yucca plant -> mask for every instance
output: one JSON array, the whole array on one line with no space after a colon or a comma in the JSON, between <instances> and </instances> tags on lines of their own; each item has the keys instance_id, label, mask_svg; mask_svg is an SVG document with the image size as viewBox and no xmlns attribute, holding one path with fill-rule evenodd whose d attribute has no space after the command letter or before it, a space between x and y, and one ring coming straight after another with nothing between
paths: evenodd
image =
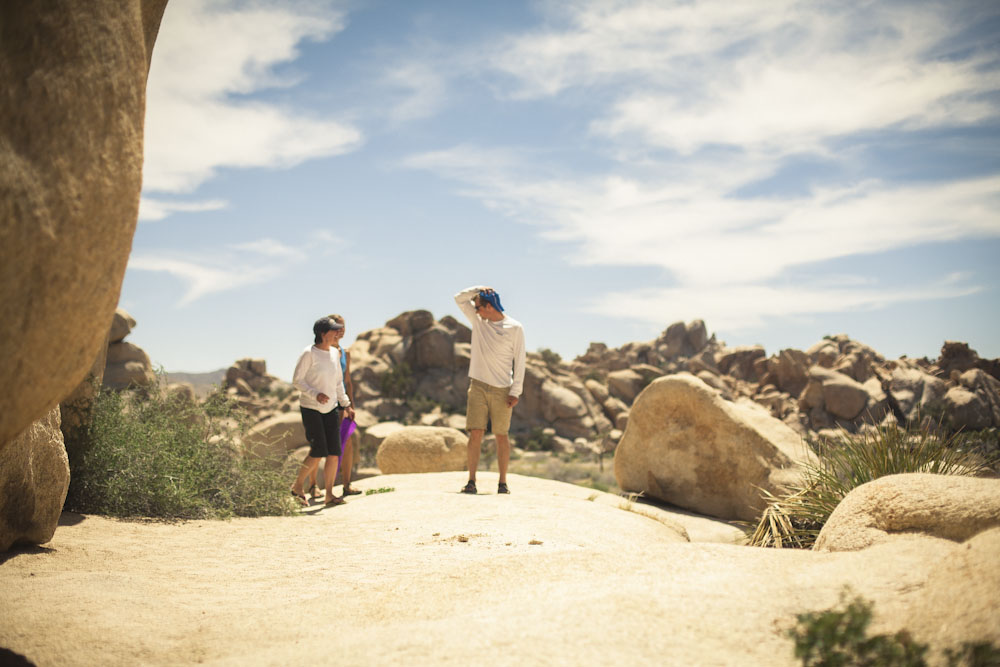
<instances>
[{"instance_id":1,"label":"yucca plant","mask_svg":"<svg viewBox=\"0 0 1000 667\"><path fill-rule=\"evenodd\" d=\"M831 513L852 489L883 476L902 473L918 472L949 475L977 475L989 470L995 462L976 451L970 436L964 434L940 435L926 425L918 428L904 429L892 424L884 424L853 435L842 429L838 438L814 444L818 459L818 464L804 466L804 484L779 498L765 492L768 503L759 520L748 533L748 543L754 546L811 548Z\"/></svg>"}]
</instances>

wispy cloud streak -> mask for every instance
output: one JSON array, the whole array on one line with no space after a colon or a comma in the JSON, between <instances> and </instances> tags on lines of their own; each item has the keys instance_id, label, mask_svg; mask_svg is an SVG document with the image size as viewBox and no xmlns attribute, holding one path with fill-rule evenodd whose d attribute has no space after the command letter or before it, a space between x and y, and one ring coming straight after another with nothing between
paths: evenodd
<instances>
[{"instance_id":1,"label":"wispy cloud streak","mask_svg":"<svg viewBox=\"0 0 1000 667\"><path fill-rule=\"evenodd\" d=\"M148 85L145 143L144 188L146 192L188 193L214 176L221 167L288 167L316 157L335 155L356 149L363 142L360 130L348 124L299 110L247 98L264 89L299 85L298 75L278 75L274 66L296 60L301 41L328 39L345 27L345 14L332 8L328 2L259 2L247 4L211 0L191 1L168 5L154 52Z\"/></svg>"}]
</instances>

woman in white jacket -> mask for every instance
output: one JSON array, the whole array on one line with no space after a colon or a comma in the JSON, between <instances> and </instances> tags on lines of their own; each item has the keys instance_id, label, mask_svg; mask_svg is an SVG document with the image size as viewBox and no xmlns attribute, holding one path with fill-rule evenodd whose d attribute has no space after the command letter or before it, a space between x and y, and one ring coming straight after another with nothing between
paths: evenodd
<instances>
[{"instance_id":1,"label":"woman in white jacket","mask_svg":"<svg viewBox=\"0 0 1000 667\"><path fill-rule=\"evenodd\" d=\"M291 493L302 505L309 505L302 490L305 480L318 466L320 459L325 458L325 471L336 471L341 453L340 432L340 414L342 409L346 416L353 419L354 411L344 387L344 378L339 356L330 352L336 340L338 331L343 329L343 325L328 317L322 317L313 324L314 344L304 349L297 362L293 376L293 384L300 392L300 407L304 429L310 445L310 450L291 489ZM327 474L325 478L326 493L325 506L341 505L345 500L333 495L334 474Z\"/></svg>"}]
</instances>

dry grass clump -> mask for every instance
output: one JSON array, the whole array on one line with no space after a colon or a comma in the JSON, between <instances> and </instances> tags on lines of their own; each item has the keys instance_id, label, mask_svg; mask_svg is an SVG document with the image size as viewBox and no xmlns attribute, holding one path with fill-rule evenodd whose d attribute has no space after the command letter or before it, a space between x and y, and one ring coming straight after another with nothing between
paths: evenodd
<instances>
[{"instance_id":1,"label":"dry grass clump","mask_svg":"<svg viewBox=\"0 0 1000 667\"><path fill-rule=\"evenodd\" d=\"M984 457L975 436L966 434L941 435L928 425L911 429L900 428L894 424L885 424L854 435L842 430L840 437L813 444L820 463L805 467L805 483L785 496L777 497L766 493L768 504L752 531L748 531L748 544L755 546L773 547L811 548L833 510L852 489L886 475L916 472L950 475L976 476L990 471L996 462L991 457Z\"/></svg>"}]
</instances>

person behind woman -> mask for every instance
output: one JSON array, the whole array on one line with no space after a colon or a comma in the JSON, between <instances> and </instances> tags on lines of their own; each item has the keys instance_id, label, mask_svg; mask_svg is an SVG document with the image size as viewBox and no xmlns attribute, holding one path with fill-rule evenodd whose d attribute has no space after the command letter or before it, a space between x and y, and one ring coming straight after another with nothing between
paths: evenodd
<instances>
[{"instance_id":1,"label":"person behind woman","mask_svg":"<svg viewBox=\"0 0 1000 667\"><path fill-rule=\"evenodd\" d=\"M350 486L355 458L357 453L359 438L356 432L349 437L348 441L341 443L342 454L340 464L341 475L343 482L342 496L361 494L360 490L354 489ZM338 355L343 373L345 389L352 406L355 404L353 386L350 371L350 353L340 344L346 332L345 328L340 328L337 332L335 341L331 343L331 354ZM305 481L312 482L308 492L315 498L319 496L316 483L318 479L318 465ZM345 320L340 314L331 314L327 317L344 326Z\"/></svg>"},{"instance_id":2,"label":"person behind woman","mask_svg":"<svg viewBox=\"0 0 1000 667\"><path fill-rule=\"evenodd\" d=\"M310 449L291 488L291 493L302 505L308 505L303 490L304 481L318 466L320 460L325 458L325 470L336 471L341 450L340 439L340 408L344 409L346 416L353 419L354 411L345 389L339 355L331 354L331 348L338 339L338 331L343 331L343 325L328 317L322 317L313 324L314 344L303 351L297 362L293 376L293 384L300 392L300 407L303 424ZM342 504L344 499L333 496L334 473L326 476L326 495L325 502L327 506Z\"/></svg>"}]
</instances>

